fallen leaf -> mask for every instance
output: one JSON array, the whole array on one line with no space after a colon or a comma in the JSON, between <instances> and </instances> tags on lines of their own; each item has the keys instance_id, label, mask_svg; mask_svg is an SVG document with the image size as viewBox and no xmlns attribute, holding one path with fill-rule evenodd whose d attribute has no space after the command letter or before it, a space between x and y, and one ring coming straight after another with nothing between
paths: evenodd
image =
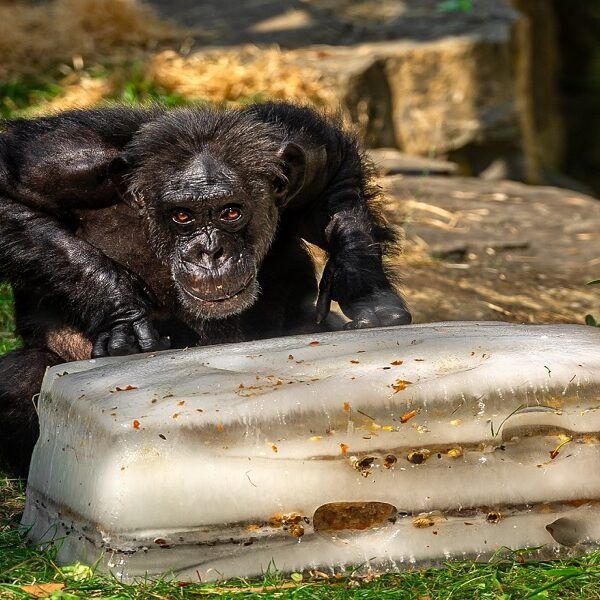
<instances>
[{"instance_id":1,"label":"fallen leaf","mask_svg":"<svg viewBox=\"0 0 600 600\"><path fill-rule=\"evenodd\" d=\"M320 342L315 340L316 341L312 341L308 344L311 346L316 346L320 344Z\"/></svg>"},{"instance_id":2,"label":"fallen leaf","mask_svg":"<svg viewBox=\"0 0 600 600\"><path fill-rule=\"evenodd\" d=\"M311 576L317 579L324 579L326 580L330 578L330 576L322 571L314 570L310 572Z\"/></svg>"},{"instance_id":3,"label":"fallen leaf","mask_svg":"<svg viewBox=\"0 0 600 600\"><path fill-rule=\"evenodd\" d=\"M414 450L409 452L407 456L407 460L414 464L421 464L427 460L432 453L427 449L422 449L420 450Z\"/></svg>"},{"instance_id":4,"label":"fallen leaf","mask_svg":"<svg viewBox=\"0 0 600 600\"><path fill-rule=\"evenodd\" d=\"M404 361L402 360L396 360L390 363L390 364L394 366L398 366L402 365Z\"/></svg>"},{"instance_id":5,"label":"fallen leaf","mask_svg":"<svg viewBox=\"0 0 600 600\"><path fill-rule=\"evenodd\" d=\"M63 577L77 581L83 581L89 579L93 577L93 570L89 566L76 562L76 563L69 565L64 566L60 568Z\"/></svg>"},{"instance_id":6,"label":"fallen leaf","mask_svg":"<svg viewBox=\"0 0 600 600\"><path fill-rule=\"evenodd\" d=\"M420 515L412 519L412 527L419 528L424 528L431 527L444 521L446 521L444 517L437 515Z\"/></svg>"},{"instance_id":7,"label":"fallen leaf","mask_svg":"<svg viewBox=\"0 0 600 600\"><path fill-rule=\"evenodd\" d=\"M138 429L140 428L140 424L139 420L135 419L134 421L133 419L133 427L134 429Z\"/></svg>"},{"instance_id":8,"label":"fallen leaf","mask_svg":"<svg viewBox=\"0 0 600 600\"><path fill-rule=\"evenodd\" d=\"M393 455L390 454L385 457L383 466L388 469L392 467L393 465L397 463L397 457Z\"/></svg>"},{"instance_id":9,"label":"fallen leaf","mask_svg":"<svg viewBox=\"0 0 600 600\"><path fill-rule=\"evenodd\" d=\"M344 444L345 443L340 443L340 447L342 455L345 456L347 455L348 447L349 449L348 445Z\"/></svg>"},{"instance_id":10,"label":"fallen leaf","mask_svg":"<svg viewBox=\"0 0 600 600\"><path fill-rule=\"evenodd\" d=\"M406 413L401 416L400 421L401 423L405 423L416 416L419 412L417 410L413 410Z\"/></svg>"},{"instance_id":11,"label":"fallen leaf","mask_svg":"<svg viewBox=\"0 0 600 600\"><path fill-rule=\"evenodd\" d=\"M36 584L20 586L20 589L27 593L36 598L45 598L51 595L55 592L58 592L65 588L65 583L40 583Z\"/></svg>"},{"instance_id":12,"label":"fallen leaf","mask_svg":"<svg viewBox=\"0 0 600 600\"><path fill-rule=\"evenodd\" d=\"M502 518L502 516L499 512L495 511L490 511L486 516L486 522L491 524L495 524L499 523Z\"/></svg>"},{"instance_id":13,"label":"fallen leaf","mask_svg":"<svg viewBox=\"0 0 600 600\"><path fill-rule=\"evenodd\" d=\"M405 388L413 382L410 381L398 379L391 385L392 389L393 387L394 393L397 393L405 389L407 389Z\"/></svg>"},{"instance_id":14,"label":"fallen leaf","mask_svg":"<svg viewBox=\"0 0 600 600\"><path fill-rule=\"evenodd\" d=\"M224 428L223 424L219 423L216 426L216 431L218 432L222 432Z\"/></svg>"},{"instance_id":15,"label":"fallen leaf","mask_svg":"<svg viewBox=\"0 0 600 600\"><path fill-rule=\"evenodd\" d=\"M122 388L117 386L115 389L116 392L127 391L135 390L138 389L137 387L129 385L125 386L127 387Z\"/></svg>"},{"instance_id":16,"label":"fallen leaf","mask_svg":"<svg viewBox=\"0 0 600 600\"><path fill-rule=\"evenodd\" d=\"M304 527L300 524L292 524L289 529L289 533L294 537L298 539L299 539L303 536L305 532Z\"/></svg>"},{"instance_id":17,"label":"fallen leaf","mask_svg":"<svg viewBox=\"0 0 600 600\"><path fill-rule=\"evenodd\" d=\"M359 361L357 360L350 360L350 363L355 364L359 364Z\"/></svg>"},{"instance_id":18,"label":"fallen leaf","mask_svg":"<svg viewBox=\"0 0 600 600\"><path fill-rule=\"evenodd\" d=\"M343 409L345 412L349 412L351 407L350 403L348 402L344 402L343 405Z\"/></svg>"}]
</instances>

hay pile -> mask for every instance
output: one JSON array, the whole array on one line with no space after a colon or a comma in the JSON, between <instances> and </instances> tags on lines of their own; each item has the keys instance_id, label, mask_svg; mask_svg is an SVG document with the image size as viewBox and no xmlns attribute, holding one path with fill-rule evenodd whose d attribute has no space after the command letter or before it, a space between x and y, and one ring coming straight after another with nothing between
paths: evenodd
<instances>
[{"instance_id":1,"label":"hay pile","mask_svg":"<svg viewBox=\"0 0 600 600\"><path fill-rule=\"evenodd\" d=\"M336 96L321 74L306 65L300 67L293 51L283 51L276 47L263 48L248 46L221 49L215 48L191 52L191 32L160 20L152 9L139 0L52 0L43 4L0 0L0 81L31 75L48 75L63 88L62 93L50 100L42 99L25 111L30 115L98 104L108 96L117 97L135 68L135 77L148 87L165 94L175 94L189 100L203 100L225 104L234 104L260 98L295 100L325 106L337 105Z\"/></svg>"},{"instance_id":2,"label":"hay pile","mask_svg":"<svg viewBox=\"0 0 600 600\"><path fill-rule=\"evenodd\" d=\"M295 64L293 52L285 52L276 47L264 48L247 46L238 48L195 53L185 57L171 50L160 52L149 61L147 75L160 88L188 99L205 99L222 103L235 103L258 97L293 100L325 105L335 100L335 95L326 85L319 73L305 67L301 68Z\"/></svg>"},{"instance_id":3,"label":"hay pile","mask_svg":"<svg viewBox=\"0 0 600 600\"><path fill-rule=\"evenodd\" d=\"M42 4L35 4L2 0L0 4L0 78L4 80L19 76L38 73L57 64L78 61L110 62L126 58L130 59L156 48L160 44L172 40L183 34L176 27L160 20L149 7L136 0L55 0Z\"/></svg>"},{"instance_id":4,"label":"hay pile","mask_svg":"<svg viewBox=\"0 0 600 600\"><path fill-rule=\"evenodd\" d=\"M75 72L60 81L63 88L62 93L56 97L49 100L43 100L23 113L29 117L41 116L71 109L92 107L98 105L115 91L114 82L104 77L91 77L84 73Z\"/></svg>"}]
</instances>

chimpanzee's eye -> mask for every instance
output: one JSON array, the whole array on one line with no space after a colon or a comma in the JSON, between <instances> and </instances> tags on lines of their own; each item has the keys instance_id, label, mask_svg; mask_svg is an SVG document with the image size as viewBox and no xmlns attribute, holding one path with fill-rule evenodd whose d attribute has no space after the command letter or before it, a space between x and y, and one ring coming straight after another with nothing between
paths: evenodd
<instances>
[{"instance_id":1,"label":"chimpanzee's eye","mask_svg":"<svg viewBox=\"0 0 600 600\"><path fill-rule=\"evenodd\" d=\"M188 212L182 209L176 209L171 213L171 217L174 222L178 224L186 224L194 221L194 217Z\"/></svg>"},{"instance_id":2,"label":"chimpanzee's eye","mask_svg":"<svg viewBox=\"0 0 600 600\"><path fill-rule=\"evenodd\" d=\"M234 206L230 206L225 208L220 214L220 219L225 222L233 222L237 221L242 217L242 213L240 208Z\"/></svg>"}]
</instances>

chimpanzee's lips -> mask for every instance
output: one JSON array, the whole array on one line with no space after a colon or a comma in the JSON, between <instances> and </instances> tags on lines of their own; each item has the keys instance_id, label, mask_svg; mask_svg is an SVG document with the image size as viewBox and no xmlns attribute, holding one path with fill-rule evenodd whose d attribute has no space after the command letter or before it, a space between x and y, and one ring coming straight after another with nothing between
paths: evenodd
<instances>
[{"instance_id":1,"label":"chimpanzee's lips","mask_svg":"<svg viewBox=\"0 0 600 600\"><path fill-rule=\"evenodd\" d=\"M213 303L224 302L232 299L239 295L249 287L254 279L252 274L243 285L233 292L228 292L221 295L201 295L196 291L185 286L181 286L184 292L196 300Z\"/></svg>"}]
</instances>

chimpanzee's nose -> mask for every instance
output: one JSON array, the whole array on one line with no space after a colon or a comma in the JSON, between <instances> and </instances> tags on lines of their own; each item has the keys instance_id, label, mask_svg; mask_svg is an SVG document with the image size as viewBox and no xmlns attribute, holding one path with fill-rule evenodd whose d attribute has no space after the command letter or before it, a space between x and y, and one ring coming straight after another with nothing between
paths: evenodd
<instances>
[{"instance_id":1,"label":"chimpanzee's nose","mask_svg":"<svg viewBox=\"0 0 600 600\"><path fill-rule=\"evenodd\" d=\"M203 268L210 269L214 269L220 266L226 259L224 248L220 241L218 236L214 234L204 234L198 239L196 251L198 262Z\"/></svg>"},{"instance_id":2,"label":"chimpanzee's nose","mask_svg":"<svg viewBox=\"0 0 600 600\"><path fill-rule=\"evenodd\" d=\"M211 253L206 253L208 254L212 257L213 261L218 261L223 257L224 253L224 249L220 245L215 251Z\"/></svg>"},{"instance_id":3,"label":"chimpanzee's nose","mask_svg":"<svg viewBox=\"0 0 600 600\"><path fill-rule=\"evenodd\" d=\"M204 249L199 252L199 262L202 267L209 270L218 268L224 261L224 250L222 246L215 247L217 248Z\"/></svg>"}]
</instances>

